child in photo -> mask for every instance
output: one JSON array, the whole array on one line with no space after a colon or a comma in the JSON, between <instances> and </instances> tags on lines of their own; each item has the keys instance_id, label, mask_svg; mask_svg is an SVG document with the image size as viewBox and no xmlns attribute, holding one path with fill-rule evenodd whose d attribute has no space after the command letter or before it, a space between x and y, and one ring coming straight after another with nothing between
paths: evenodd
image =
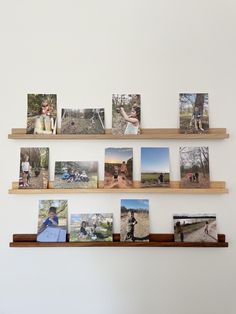
<instances>
[{"instance_id":1,"label":"child in photo","mask_svg":"<svg viewBox=\"0 0 236 314\"><path fill-rule=\"evenodd\" d=\"M27 155L25 155L24 162L23 160L21 165L22 171L23 188L24 187L29 187L30 173L31 166L30 165L29 160L29 156Z\"/></svg>"},{"instance_id":2,"label":"child in photo","mask_svg":"<svg viewBox=\"0 0 236 314\"><path fill-rule=\"evenodd\" d=\"M117 108L117 111L120 112L120 113L127 123L124 133L125 134L138 134L140 129L140 107L135 104L134 104L129 115L125 112L124 107Z\"/></svg>"},{"instance_id":3,"label":"child in photo","mask_svg":"<svg viewBox=\"0 0 236 314\"><path fill-rule=\"evenodd\" d=\"M45 228L49 226L54 227L58 226L58 222L57 209L56 207L51 206L48 211L48 216L47 218L39 228L39 231L37 232L42 232Z\"/></svg>"}]
</instances>

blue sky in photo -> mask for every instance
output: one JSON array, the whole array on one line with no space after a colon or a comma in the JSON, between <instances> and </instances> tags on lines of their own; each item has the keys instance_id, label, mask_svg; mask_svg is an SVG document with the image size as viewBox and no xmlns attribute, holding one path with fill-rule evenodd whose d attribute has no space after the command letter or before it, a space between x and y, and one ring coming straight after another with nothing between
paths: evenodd
<instances>
[{"instance_id":1,"label":"blue sky in photo","mask_svg":"<svg viewBox=\"0 0 236 314\"><path fill-rule=\"evenodd\" d=\"M131 148L106 148L105 151L105 162L110 163L122 163L122 161L128 162L127 161L127 160L133 157L133 149Z\"/></svg>"},{"instance_id":2,"label":"blue sky in photo","mask_svg":"<svg viewBox=\"0 0 236 314\"><path fill-rule=\"evenodd\" d=\"M141 171L142 173L151 172L170 172L169 167L169 148L165 147L152 148L148 147L143 147L145 148L141 148Z\"/></svg>"},{"instance_id":3,"label":"blue sky in photo","mask_svg":"<svg viewBox=\"0 0 236 314\"><path fill-rule=\"evenodd\" d=\"M129 209L144 209L148 210L149 208L149 200L147 199L121 199L121 206L123 206Z\"/></svg>"}]
</instances>

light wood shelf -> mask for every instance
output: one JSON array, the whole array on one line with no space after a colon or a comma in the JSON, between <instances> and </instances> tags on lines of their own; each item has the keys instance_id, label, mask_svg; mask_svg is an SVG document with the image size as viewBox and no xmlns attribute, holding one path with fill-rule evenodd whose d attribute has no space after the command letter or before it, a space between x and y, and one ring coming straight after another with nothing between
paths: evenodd
<instances>
[{"instance_id":1,"label":"light wood shelf","mask_svg":"<svg viewBox=\"0 0 236 314\"><path fill-rule=\"evenodd\" d=\"M67 242L37 242L36 240L37 234L13 234L13 241L9 243L10 247L20 248L41 247L209 247L213 247L217 248L224 247L228 247L228 242L225 242L225 234L218 234L218 242L174 242L174 234L150 234L149 242L120 242L120 234L113 234L113 242L68 242L69 235L67 235Z\"/></svg>"},{"instance_id":2,"label":"light wood shelf","mask_svg":"<svg viewBox=\"0 0 236 314\"><path fill-rule=\"evenodd\" d=\"M140 193L144 194L145 193L168 194L172 193L175 194L224 194L229 192L224 181L214 181L210 182L210 188L180 188L180 181L170 181L170 188L164 188L160 187L154 188L141 188L139 181L133 181L133 187L124 189L118 188L109 189L103 187L103 181L99 181L99 187L95 189L54 189L52 180L50 181L47 189L18 189L18 182L12 182L12 188L8 190L8 194L18 194L22 195L31 194L70 194L93 193Z\"/></svg>"},{"instance_id":3,"label":"light wood shelf","mask_svg":"<svg viewBox=\"0 0 236 314\"><path fill-rule=\"evenodd\" d=\"M133 139L137 140L142 139L200 139L222 139L229 138L229 134L226 132L226 128L211 128L208 133L202 134L182 134L179 129L175 128L151 128L141 129L141 134L137 135L113 135L110 129L106 129L104 134L61 134L59 128L58 134L52 135L53 134L48 135L26 134L26 129L20 128L13 128L11 134L7 134L9 139L30 139L37 140L35 139L50 140L111 140L128 140Z\"/></svg>"}]
</instances>

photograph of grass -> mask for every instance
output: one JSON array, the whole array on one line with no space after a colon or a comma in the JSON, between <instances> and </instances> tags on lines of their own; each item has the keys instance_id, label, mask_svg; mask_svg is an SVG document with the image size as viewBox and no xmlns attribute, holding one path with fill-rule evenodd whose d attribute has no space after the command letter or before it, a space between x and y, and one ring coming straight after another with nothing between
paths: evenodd
<instances>
[{"instance_id":1,"label":"photograph of grass","mask_svg":"<svg viewBox=\"0 0 236 314\"><path fill-rule=\"evenodd\" d=\"M109 213L99 213L97 214L72 214L70 224L70 242L80 242L86 241L84 242L93 241L113 241L113 214Z\"/></svg>"},{"instance_id":2,"label":"photograph of grass","mask_svg":"<svg viewBox=\"0 0 236 314\"><path fill-rule=\"evenodd\" d=\"M72 189L81 188L88 189L97 188L98 184L98 161L56 161L55 163L54 184L54 188L63 189Z\"/></svg>"},{"instance_id":3,"label":"photograph of grass","mask_svg":"<svg viewBox=\"0 0 236 314\"><path fill-rule=\"evenodd\" d=\"M57 95L53 94L28 94L28 100L27 123L27 127L26 134L56 134L57 114Z\"/></svg>"},{"instance_id":4,"label":"photograph of grass","mask_svg":"<svg viewBox=\"0 0 236 314\"><path fill-rule=\"evenodd\" d=\"M141 187L145 188L158 187L170 187L170 177L169 154L169 148L163 147L142 147L141 150Z\"/></svg>"},{"instance_id":5,"label":"photograph of grass","mask_svg":"<svg viewBox=\"0 0 236 314\"><path fill-rule=\"evenodd\" d=\"M132 187L133 183L133 148L105 148L105 163L104 184L104 188L128 188Z\"/></svg>"},{"instance_id":6,"label":"photograph of grass","mask_svg":"<svg viewBox=\"0 0 236 314\"><path fill-rule=\"evenodd\" d=\"M112 97L112 134L139 134L140 132L141 107L141 96L137 94L113 94Z\"/></svg>"},{"instance_id":7,"label":"photograph of grass","mask_svg":"<svg viewBox=\"0 0 236 314\"><path fill-rule=\"evenodd\" d=\"M39 212L38 225L37 242L65 242L66 240L67 227L68 207L67 200L39 200Z\"/></svg>"},{"instance_id":8,"label":"photograph of grass","mask_svg":"<svg viewBox=\"0 0 236 314\"><path fill-rule=\"evenodd\" d=\"M61 133L66 134L101 134L105 132L104 119L104 108L97 108L95 109L62 109L61 120Z\"/></svg>"},{"instance_id":9,"label":"photograph of grass","mask_svg":"<svg viewBox=\"0 0 236 314\"><path fill-rule=\"evenodd\" d=\"M174 225L174 236L176 242L217 242L218 240L217 236L216 219L216 214L201 214L197 215L173 215Z\"/></svg>"},{"instance_id":10,"label":"photograph of grass","mask_svg":"<svg viewBox=\"0 0 236 314\"><path fill-rule=\"evenodd\" d=\"M120 237L120 241L129 241L138 242L149 241L149 199L121 199L121 220Z\"/></svg>"},{"instance_id":11,"label":"photograph of grass","mask_svg":"<svg viewBox=\"0 0 236 314\"><path fill-rule=\"evenodd\" d=\"M20 160L19 183L19 189L47 189L48 185L49 177L48 166L49 168L49 148L39 147L34 147L32 148L26 147L20 149Z\"/></svg>"},{"instance_id":12,"label":"photograph of grass","mask_svg":"<svg viewBox=\"0 0 236 314\"><path fill-rule=\"evenodd\" d=\"M207 133L209 128L209 124L208 101L208 93L191 93L185 94L181 93L179 96L179 101L180 123L180 133Z\"/></svg>"},{"instance_id":13,"label":"photograph of grass","mask_svg":"<svg viewBox=\"0 0 236 314\"><path fill-rule=\"evenodd\" d=\"M209 151L208 147L180 147L180 167L181 179L180 186L183 188L210 188L209 163Z\"/></svg>"}]
</instances>

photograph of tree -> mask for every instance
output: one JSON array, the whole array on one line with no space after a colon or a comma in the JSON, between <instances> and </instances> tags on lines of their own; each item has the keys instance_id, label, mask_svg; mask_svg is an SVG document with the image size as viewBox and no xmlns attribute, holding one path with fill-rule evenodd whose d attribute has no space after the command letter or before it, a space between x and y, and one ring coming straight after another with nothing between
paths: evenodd
<instances>
[{"instance_id":1,"label":"photograph of tree","mask_svg":"<svg viewBox=\"0 0 236 314\"><path fill-rule=\"evenodd\" d=\"M180 122L180 133L207 133L209 129L209 125L208 102L209 97L207 93L191 93L185 94L181 93L179 96L179 100Z\"/></svg>"},{"instance_id":2,"label":"photograph of tree","mask_svg":"<svg viewBox=\"0 0 236 314\"><path fill-rule=\"evenodd\" d=\"M39 210L38 227L37 242L66 242L67 225L68 209L68 204L67 200L39 200Z\"/></svg>"},{"instance_id":3,"label":"photograph of tree","mask_svg":"<svg viewBox=\"0 0 236 314\"><path fill-rule=\"evenodd\" d=\"M140 134L141 108L141 96L137 94L113 94L112 97L112 134L124 134L126 135L131 134Z\"/></svg>"},{"instance_id":4,"label":"photograph of tree","mask_svg":"<svg viewBox=\"0 0 236 314\"><path fill-rule=\"evenodd\" d=\"M200 214L198 215L173 215L174 223L174 237L176 242L218 242L216 223L216 214Z\"/></svg>"},{"instance_id":5,"label":"photograph of tree","mask_svg":"<svg viewBox=\"0 0 236 314\"><path fill-rule=\"evenodd\" d=\"M145 188L158 187L170 187L170 177L169 154L169 148L163 147L142 147L141 150L141 187Z\"/></svg>"},{"instance_id":6,"label":"photograph of tree","mask_svg":"<svg viewBox=\"0 0 236 314\"><path fill-rule=\"evenodd\" d=\"M104 188L127 188L132 187L133 183L133 148L105 148L105 163L104 184Z\"/></svg>"},{"instance_id":7,"label":"photograph of tree","mask_svg":"<svg viewBox=\"0 0 236 314\"><path fill-rule=\"evenodd\" d=\"M121 222L120 237L120 241L137 242L149 242L149 199L121 199Z\"/></svg>"},{"instance_id":8,"label":"photograph of tree","mask_svg":"<svg viewBox=\"0 0 236 314\"><path fill-rule=\"evenodd\" d=\"M72 214L70 224L70 242L74 242L103 241L113 241L113 213L97 213L95 214Z\"/></svg>"},{"instance_id":9,"label":"photograph of tree","mask_svg":"<svg viewBox=\"0 0 236 314\"><path fill-rule=\"evenodd\" d=\"M180 167L181 179L180 186L183 188L209 188L210 184L209 169L209 151L208 147L180 147Z\"/></svg>"},{"instance_id":10,"label":"photograph of tree","mask_svg":"<svg viewBox=\"0 0 236 314\"><path fill-rule=\"evenodd\" d=\"M28 100L27 123L27 127L26 134L56 134L57 114L57 95L53 94L28 94Z\"/></svg>"},{"instance_id":11,"label":"photograph of tree","mask_svg":"<svg viewBox=\"0 0 236 314\"><path fill-rule=\"evenodd\" d=\"M19 183L19 189L47 189L48 185L49 177L48 166L49 168L49 148L39 147L32 147L34 148L24 147L26 148L21 148L20 153L20 160Z\"/></svg>"},{"instance_id":12,"label":"photograph of tree","mask_svg":"<svg viewBox=\"0 0 236 314\"><path fill-rule=\"evenodd\" d=\"M54 188L63 189L71 189L82 188L86 189L90 188L90 189L98 187L98 161L56 161L55 163L54 184Z\"/></svg>"},{"instance_id":13,"label":"photograph of tree","mask_svg":"<svg viewBox=\"0 0 236 314\"><path fill-rule=\"evenodd\" d=\"M97 108L95 109L62 109L61 120L61 133L66 134L101 134L105 132L104 119L104 108Z\"/></svg>"}]
</instances>

